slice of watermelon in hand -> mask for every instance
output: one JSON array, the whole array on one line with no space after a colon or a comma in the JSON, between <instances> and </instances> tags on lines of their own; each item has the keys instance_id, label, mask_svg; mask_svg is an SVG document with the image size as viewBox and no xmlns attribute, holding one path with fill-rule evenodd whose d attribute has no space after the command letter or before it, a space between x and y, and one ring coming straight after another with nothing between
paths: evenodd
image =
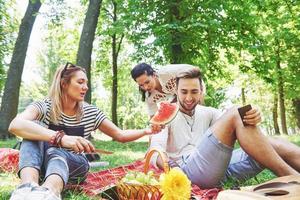
<instances>
[{"instance_id":1,"label":"slice of watermelon in hand","mask_svg":"<svg viewBox=\"0 0 300 200\"><path fill-rule=\"evenodd\" d=\"M165 125L171 122L176 116L179 109L179 105L178 107L177 103L171 103L167 101L163 101L158 103L158 110L155 114L150 120L150 123L153 124L161 125Z\"/></svg>"}]
</instances>

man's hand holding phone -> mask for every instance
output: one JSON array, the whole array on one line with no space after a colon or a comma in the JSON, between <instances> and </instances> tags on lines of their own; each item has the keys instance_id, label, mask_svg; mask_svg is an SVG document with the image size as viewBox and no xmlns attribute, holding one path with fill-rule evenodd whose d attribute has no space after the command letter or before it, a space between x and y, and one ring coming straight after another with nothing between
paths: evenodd
<instances>
[{"instance_id":1,"label":"man's hand holding phone","mask_svg":"<svg viewBox=\"0 0 300 200\"><path fill-rule=\"evenodd\" d=\"M238 111L243 122L244 126L250 125L254 126L261 122L261 116L259 110L256 108L252 108L252 107L250 104L239 108L238 107Z\"/></svg>"}]
</instances>

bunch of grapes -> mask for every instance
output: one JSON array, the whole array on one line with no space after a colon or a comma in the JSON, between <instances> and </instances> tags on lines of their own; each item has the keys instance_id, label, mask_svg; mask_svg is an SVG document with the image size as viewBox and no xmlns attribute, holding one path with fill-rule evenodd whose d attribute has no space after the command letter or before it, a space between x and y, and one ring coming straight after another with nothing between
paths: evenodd
<instances>
[{"instance_id":1,"label":"bunch of grapes","mask_svg":"<svg viewBox=\"0 0 300 200\"><path fill-rule=\"evenodd\" d=\"M143 184L150 185L158 185L158 182L154 176L153 177L154 173L153 171L150 171L146 174L142 172L129 171L121 180L121 182L132 184L136 184L143 185Z\"/></svg>"}]
</instances>

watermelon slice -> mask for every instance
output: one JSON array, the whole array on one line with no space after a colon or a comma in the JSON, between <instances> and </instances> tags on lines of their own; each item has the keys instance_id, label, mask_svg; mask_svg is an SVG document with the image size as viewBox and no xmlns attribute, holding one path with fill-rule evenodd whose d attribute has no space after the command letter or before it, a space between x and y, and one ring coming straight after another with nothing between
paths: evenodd
<instances>
[{"instance_id":1,"label":"watermelon slice","mask_svg":"<svg viewBox=\"0 0 300 200\"><path fill-rule=\"evenodd\" d=\"M176 116L179 109L179 105L178 107L177 103L171 103L167 101L163 101L158 103L158 110L155 114L150 120L150 123L155 124L164 125L170 123L175 117Z\"/></svg>"}]
</instances>

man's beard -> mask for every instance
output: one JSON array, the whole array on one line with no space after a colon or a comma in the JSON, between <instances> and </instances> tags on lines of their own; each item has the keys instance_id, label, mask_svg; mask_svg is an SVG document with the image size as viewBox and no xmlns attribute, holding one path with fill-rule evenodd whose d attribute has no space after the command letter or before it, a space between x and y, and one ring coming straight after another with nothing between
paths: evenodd
<instances>
[{"instance_id":1,"label":"man's beard","mask_svg":"<svg viewBox=\"0 0 300 200\"><path fill-rule=\"evenodd\" d=\"M185 103L182 103L178 98L178 101L181 107L180 108L181 111L187 114L193 114L196 106L197 106L197 104L193 104L195 105L191 108L186 108L184 104Z\"/></svg>"}]
</instances>

